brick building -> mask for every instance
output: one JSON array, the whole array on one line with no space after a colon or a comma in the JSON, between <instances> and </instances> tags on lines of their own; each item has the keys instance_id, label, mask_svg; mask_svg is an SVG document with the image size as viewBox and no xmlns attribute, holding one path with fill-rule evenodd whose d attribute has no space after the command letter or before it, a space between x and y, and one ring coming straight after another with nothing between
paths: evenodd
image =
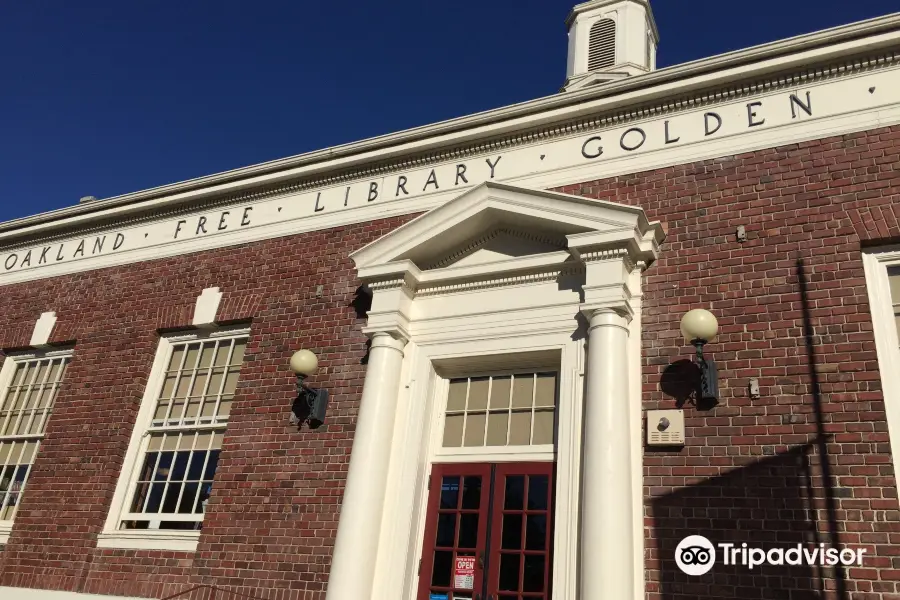
<instances>
[{"instance_id":1,"label":"brick building","mask_svg":"<svg viewBox=\"0 0 900 600\"><path fill-rule=\"evenodd\" d=\"M654 67L658 32L647 0L596 0L577 6L570 16L568 78L559 95L334 148L0 224L0 598L54 600L100 597L337 600L795 598L900 598L900 513L892 461L900 424L900 16L894 15L659 70ZM289 360L301 348L315 352L319 369L303 384L330 392L325 424L312 427ZM717 336L700 348L716 369L702 371L679 327L682 316L703 308L718 318ZM784 551L782 564L749 565L742 555L755 548ZM717 555L712 562L681 540L694 534L706 537ZM826 550L850 551L862 561L827 565ZM787 551L798 546L817 557L791 561Z\"/></svg>"}]
</instances>

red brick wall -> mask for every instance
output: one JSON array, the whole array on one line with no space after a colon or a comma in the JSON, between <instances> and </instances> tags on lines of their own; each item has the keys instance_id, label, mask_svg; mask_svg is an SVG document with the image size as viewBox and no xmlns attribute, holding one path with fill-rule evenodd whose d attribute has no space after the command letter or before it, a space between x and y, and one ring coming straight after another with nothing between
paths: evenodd
<instances>
[{"instance_id":1,"label":"red brick wall","mask_svg":"<svg viewBox=\"0 0 900 600\"><path fill-rule=\"evenodd\" d=\"M410 219L406 216L246 245L3 287L0 317L0 347L27 345L35 319L44 311L55 310L59 318L52 341L77 340L76 348L19 510L11 538L0 555L0 585L47 588L122 595L163 597L200 584L215 584L269 599L322 599L364 373L365 338L360 332L361 322L351 304L358 285L348 254ZM252 318L251 337L197 553L96 549L96 537L106 517L158 342L157 329L189 325L197 295L213 285L225 294L217 317L221 320ZM328 425L317 431L298 431L288 420L296 384L286 365L292 352L302 346L316 350L322 367L314 382L331 390ZM322 297L316 297L316 286L324 285Z\"/></svg>"},{"instance_id":2,"label":"red brick wall","mask_svg":"<svg viewBox=\"0 0 900 600\"><path fill-rule=\"evenodd\" d=\"M60 320L53 339L77 339L77 348L9 541L0 557L0 584L142 596L165 596L202 583L229 587L263 597L322 599L364 368L365 341L351 303L357 286L348 253L407 220L394 219L2 288L0 341L5 348L28 336L39 313L56 309ZM814 590L842 588L855 598L886 598L897 591L900 521L860 256L860 244L899 240L900 129L884 129L565 187L564 191L641 206L669 227L661 258L646 274L644 318L644 408L675 406L678 384L672 366L691 355L678 334L678 320L685 310L703 305L718 314L722 335L708 350L718 363L722 391L719 406L704 411L687 405L687 446L682 450L644 452L648 599L818 597ZM198 292L216 285L225 293L220 319L253 318L253 332L198 553L96 550L95 539L105 518L157 344L157 328L187 324ZM691 580L673 570L673 547L686 533L704 533L716 541L793 544L802 539L866 546L870 553L862 569L850 569L843 579L801 568L741 572L717 567L709 577ZM326 432L299 432L286 421L294 385L285 365L291 352L301 345L318 350L324 370L317 379L334 393ZM814 408L797 259L803 259L821 409ZM750 377L759 377L763 397L752 401L745 390ZM737 243L736 226L747 227L749 241ZM822 479L823 455L833 477L829 486ZM314 296L318 284L326 286L322 298Z\"/></svg>"},{"instance_id":3,"label":"red brick wall","mask_svg":"<svg viewBox=\"0 0 900 600\"><path fill-rule=\"evenodd\" d=\"M721 389L719 405L706 411L686 404L687 445L681 451L644 451L644 464L647 598L808 598L824 586L830 597L887 598L900 591L900 515L860 249L861 244L900 242L900 128L893 127L565 187L561 191L640 206L669 228L659 261L647 272L643 310L644 408L673 408L683 395L677 361L691 358L692 352L680 338L679 319L689 308L705 307L719 318L721 336L706 348L718 364ZM861 546L869 550L862 568L852 568L841 577L830 570L820 574L804 567L757 568L753 573L718 566L707 576L692 579L676 570L673 557L676 544L688 534L703 534L715 542L744 542L766 548L794 545L805 540ZM798 260L802 260L809 317L805 319ZM759 378L761 399L749 399L749 378ZM736 226L746 226L747 242L736 241ZM814 361L819 393L814 395L810 351ZM829 485L823 479L823 467L831 472ZM813 329L807 346L805 322Z\"/></svg>"}]
</instances>

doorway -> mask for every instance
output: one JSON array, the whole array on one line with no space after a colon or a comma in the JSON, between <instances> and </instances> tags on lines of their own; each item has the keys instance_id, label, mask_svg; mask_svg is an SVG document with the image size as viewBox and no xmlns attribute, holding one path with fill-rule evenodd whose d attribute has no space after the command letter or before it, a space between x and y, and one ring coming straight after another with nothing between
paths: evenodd
<instances>
[{"instance_id":1,"label":"doorway","mask_svg":"<svg viewBox=\"0 0 900 600\"><path fill-rule=\"evenodd\" d=\"M514 463L434 464L430 480L423 552L419 570L419 587L417 600L546 600L550 599L551 575L554 462Z\"/></svg>"}]
</instances>

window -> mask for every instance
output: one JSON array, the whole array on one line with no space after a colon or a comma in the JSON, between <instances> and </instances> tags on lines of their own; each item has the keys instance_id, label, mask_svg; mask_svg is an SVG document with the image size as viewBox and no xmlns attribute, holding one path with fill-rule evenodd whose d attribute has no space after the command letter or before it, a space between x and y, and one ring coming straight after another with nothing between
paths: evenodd
<instances>
[{"instance_id":1,"label":"window","mask_svg":"<svg viewBox=\"0 0 900 600\"><path fill-rule=\"evenodd\" d=\"M592 71L610 67L615 64L616 56L616 24L614 20L606 18L598 21L591 27L589 38L588 70Z\"/></svg>"},{"instance_id":2,"label":"window","mask_svg":"<svg viewBox=\"0 0 900 600\"><path fill-rule=\"evenodd\" d=\"M8 356L3 369L4 377L0 376L4 383L0 397L0 523L12 520L19 505L22 493L26 485L66 370L71 356L71 352L57 352L38 356L23 357Z\"/></svg>"},{"instance_id":3,"label":"window","mask_svg":"<svg viewBox=\"0 0 900 600\"><path fill-rule=\"evenodd\" d=\"M891 446L895 462L900 460L900 382L900 247L894 247L869 249L863 253L863 257L875 343Z\"/></svg>"},{"instance_id":4,"label":"window","mask_svg":"<svg viewBox=\"0 0 900 600\"><path fill-rule=\"evenodd\" d=\"M118 521L118 530L199 530L212 488L221 448L230 413L247 342L246 331L233 331L201 336L162 339L152 381L154 389L151 394L150 384L142 407L135 433L139 438L137 456L130 462L135 466Z\"/></svg>"},{"instance_id":5,"label":"window","mask_svg":"<svg viewBox=\"0 0 900 600\"><path fill-rule=\"evenodd\" d=\"M900 338L900 265L895 266L889 266L887 269L891 298L892 310L894 318L894 323L897 330L898 338Z\"/></svg>"},{"instance_id":6,"label":"window","mask_svg":"<svg viewBox=\"0 0 900 600\"><path fill-rule=\"evenodd\" d=\"M443 447L481 447L545 445L554 443L557 378L555 373L526 373L479 377L458 378L450 380L443 438Z\"/></svg>"}]
</instances>

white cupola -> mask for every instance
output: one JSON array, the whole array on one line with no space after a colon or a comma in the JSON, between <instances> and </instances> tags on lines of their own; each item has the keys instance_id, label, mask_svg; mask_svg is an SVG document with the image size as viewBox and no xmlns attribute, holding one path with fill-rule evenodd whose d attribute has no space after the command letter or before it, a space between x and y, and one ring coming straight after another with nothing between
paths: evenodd
<instances>
[{"instance_id":1,"label":"white cupola","mask_svg":"<svg viewBox=\"0 0 900 600\"><path fill-rule=\"evenodd\" d=\"M649 0L592 0L575 6L567 20L569 41L568 52L567 79L562 91L567 91L650 72L656 69L656 53L659 37Z\"/></svg>"}]
</instances>

